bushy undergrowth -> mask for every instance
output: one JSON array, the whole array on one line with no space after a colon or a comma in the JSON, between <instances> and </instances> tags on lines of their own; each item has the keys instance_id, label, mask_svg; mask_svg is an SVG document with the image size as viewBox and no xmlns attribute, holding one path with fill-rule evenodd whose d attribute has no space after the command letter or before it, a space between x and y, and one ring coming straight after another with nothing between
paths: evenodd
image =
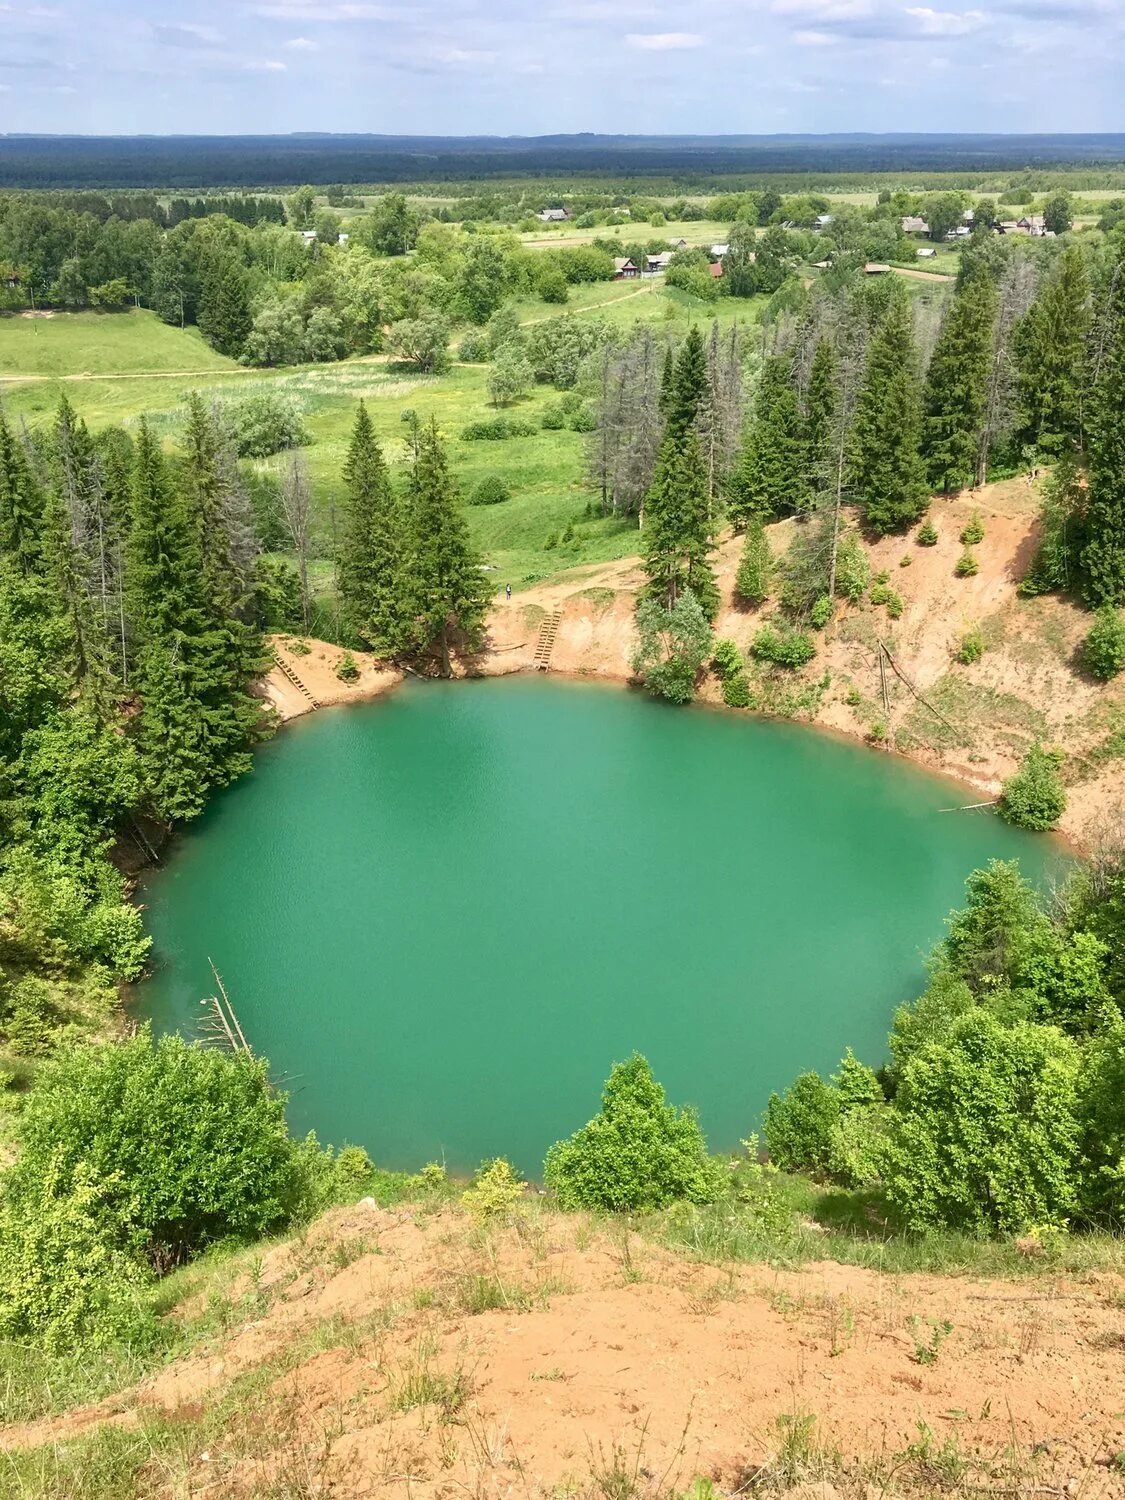
<instances>
[{"instance_id":1,"label":"bushy undergrowth","mask_svg":"<svg viewBox=\"0 0 1125 1500\"><path fill-rule=\"evenodd\" d=\"M1016 773L1004 783L998 805L1001 816L1017 826L1037 831L1049 831L1056 826L1066 808L1066 792L1059 772L1063 757L1036 744L1031 747Z\"/></svg>"}]
</instances>

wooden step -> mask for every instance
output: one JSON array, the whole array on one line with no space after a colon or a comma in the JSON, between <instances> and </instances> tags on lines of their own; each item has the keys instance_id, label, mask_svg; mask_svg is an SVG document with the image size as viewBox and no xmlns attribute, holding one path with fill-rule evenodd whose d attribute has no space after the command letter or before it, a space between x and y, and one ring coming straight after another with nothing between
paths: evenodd
<instances>
[{"instance_id":1,"label":"wooden step","mask_svg":"<svg viewBox=\"0 0 1125 1500\"><path fill-rule=\"evenodd\" d=\"M287 678L308 701L313 708L318 708L320 704L311 691L291 666L275 649L272 653L273 660Z\"/></svg>"},{"instance_id":2,"label":"wooden step","mask_svg":"<svg viewBox=\"0 0 1125 1500\"><path fill-rule=\"evenodd\" d=\"M542 621L533 659L533 664L537 670L549 670L551 657L561 618L561 611L555 611Z\"/></svg>"}]
</instances>

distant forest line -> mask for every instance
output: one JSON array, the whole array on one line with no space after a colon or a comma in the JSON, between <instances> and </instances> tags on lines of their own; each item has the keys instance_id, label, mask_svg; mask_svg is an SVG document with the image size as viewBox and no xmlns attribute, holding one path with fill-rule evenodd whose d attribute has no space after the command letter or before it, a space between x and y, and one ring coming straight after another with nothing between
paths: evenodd
<instances>
[{"instance_id":1,"label":"distant forest line","mask_svg":"<svg viewBox=\"0 0 1125 1500\"><path fill-rule=\"evenodd\" d=\"M458 183L497 176L546 178L578 174L623 178L666 178L670 191L706 190L741 174L747 178L790 173L866 178L879 173L961 173L978 181L980 173L1079 168L1090 177L1089 188L1116 187L1125 158L1125 134L1021 135L646 136L440 137L293 134L284 136L172 137L0 136L0 188L193 188L248 185Z\"/></svg>"}]
</instances>

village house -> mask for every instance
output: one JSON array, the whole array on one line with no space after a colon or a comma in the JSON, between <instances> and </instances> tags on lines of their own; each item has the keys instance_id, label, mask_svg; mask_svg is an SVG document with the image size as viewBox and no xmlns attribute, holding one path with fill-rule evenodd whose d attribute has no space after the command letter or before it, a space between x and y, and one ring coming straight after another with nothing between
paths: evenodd
<instances>
[{"instance_id":1,"label":"village house","mask_svg":"<svg viewBox=\"0 0 1125 1500\"><path fill-rule=\"evenodd\" d=\"M729 244L724 243L715 244L710 247L710 254L713 259L722 260L729 251Z\"/></svg>"},{"instance_id":2,"label":"village house","mask_svg":"<svg viewBox=\"0 0 1125 1500\"><path fill-rule=\"evenodd\" d=\"M901 229L904 234L921 234L928 235L930 231L928 223L921 217L909 215L903 217L901 221Z\"/></svg>"},{"instance_id":3,"label":"village house","mask_svg":"<svg viewBox=\"0 0 1125 1500\"><path fill-rule=\"evenodd\" d=\"M345 232L338 232L338 244L343 247L349 243L350 235Z\"/></svg>"},{"instance_id":4,"label":"village house","mask_svg":"<svg viewBox=\"0 0 1125 1500\"><path fill-rule=\"evenodd\" d=\"M317 241L317 231L310 229L300 231L301 237L306 246L310 247Z\"/></svg>"},{"instance_id":5,"label":"village house","mask_svg":"<svg viewBox=\"0 0 1125 1500\"><path fill-rule=\"evenodd\" d=\"M870 275L881 275L890 273L892 268L889 264L881 263L867 262L864 267L865 274Z\"/></svg>"},{"instance_id":6,"label":"village house","mask_svg":"<svg viewBox=\"0 0 1125 1500\"><path fill-rule=\"evenodd\" d=\"M920 258L932 258L936 256L936 248L923 246L917 248L916 255Z\"/></svg>"},{"instance_id":7,"label":"village house","mask_svg":"<svg viewBox=\"0 0 1125 1500\"><path fill-rule=\"evenodd\" d=\"M687 241L682 238L670 239L668 243L674 250L678 250L687 248Z\"/></svg>"},{"instance_id":8,"label":"village house","mask_svg":"<svg viewBox=\"0 0 1125 1500\"><path fill-rule=\"evenodd\" d=\"M673 251L665 251L655 255L648 255L646 259L645 274L650 275L664 274L673 257Z\"/></svg>"},{"instance_id":9,"label":"village house","mask_svg":"<svg viewBox=\"0 0 1125 1500\"><path fill-rule=\"evenodd\" d=\"M708 270L711 276L716 279L721 278L724 274L724 268L721 260L709 262Z\"/></svg>"},{"instance_id":10,"label":"village house","mask_svg":"<svg viewBox=\"0 0 1125 1500\"><path fill-rule=\"evenodd\" d=\"M828 214L823 214L817 216L815 223L817 229L824 229L833 222L834 215Z\"/></svg>"},{"instance_id":11,"label":"village house","mask_svg":"<svg viewBox=\"0 0 1125 1500\"><path fill-rule=\"evenodd\" d=\"M640 273L638 268L632 259L625 257L616 257L614 261L614 280L637 278Z\"/></svg>"},{"instance_id":12,"label":"village house","mask_svg":"<svg viewBox=\"0 0 1125 1500\"><path fill-rule=\"evenodd\" d=\"M1019 230L1033 237L1043 237L1046 233L1045 219L1042 215L1023 216L1016 222Z\"/></svg>"},{"instance_id":13,"label":"village house","mask_svg":"<svg viewBox=\"0 0 1125 1500\"><path fill-rule=\"evenodd\" d=\"M565 222L569 220L569 211L564 207L557 208L544 208L535 215L539 221L544 223Z\"/></svg>"}]
</instances>

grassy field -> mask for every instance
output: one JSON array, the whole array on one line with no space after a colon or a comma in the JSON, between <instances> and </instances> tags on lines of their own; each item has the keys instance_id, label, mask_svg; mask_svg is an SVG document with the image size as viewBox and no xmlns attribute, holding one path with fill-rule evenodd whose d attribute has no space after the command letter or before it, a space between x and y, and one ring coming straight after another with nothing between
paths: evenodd
<instances>
[{"instance_id":1,"label":"grassy field","mask_svg":"<svg viewBox=\"0 0 1125 1500\"><path fill-rule=\"evenodd\" d=\"M168 371L207 371L238 370L237 364L212 350L195 328L181 330L162 323L150 310L133 310L119 313L78 312L33 315L13 314L0 315L0 380L11 375L69 376Z\"/></svg>"},{"instance_id":2,"label":"grassy field","mask_svg":"<svg viewBox=\"0 0 1125 1500\"><path fill-rule=\"evenodd\" d=\"M616 238L622 242L683 239L691 246L707 246L726 241L731 225L726 222L703 220L673 221L654 227L642 219L616 226L603 225L587 229L579 229L569 224L559 226L543 225L520 236L524 244L536 248L552 248L589 243L596 239Z\"/></svg>"},{"instance_id":3,"label":"grassy field","mask_svg":"<svg viewBox=\"0 0 1125 1500\"><path fill-rule=\"evenodd\" d=\"M167 327L147 311L115 315L59 314L51 319L7 319L0 323L0 393L7 411L34 424L50 420L63 392L91 426L133 422L145 413L170 444L177 438L188 393L198 389L208 400L229 401L265 386L284 393L298 408L313 441L303 451L315 489L320 550L329 553L334 510L342 499L341 471L358 399L365 399L391 463L401 465L406 454L404 412L413 410L424 419L434 416L449 445L451 464L466 496L486 473L503 476L513 497L502 505L466 509L470 527L499 587L531 584L568 566L599 562L630 553L637 546L634 526L587 516L591 494L583 483L584 441L578 433L539 429L543 406L559 397L552 387L540 387L509 409L509 414L537 424L534 435L502 441L463 441L460 435L467 423L497 414L487 401L487 366L459 364L441 378L403 374L379 357L278 370L247 370L212 352L195 331ZM563 315L598 315L620 324L650 321L657 331L681 336L692 323L746 321L750 333L764 299L706 304L653 280L640 283L605 283L576 287L564 308L531 301L518 307L525 324ZM572 526L574 540L546 550L545 541ZM280 473L287 459L281 455L258 463L263 471ZM13 328L19 336L15 344L6 336ZM36 377L4 381L2 375Z\"/></svg>"}]
</instances>

